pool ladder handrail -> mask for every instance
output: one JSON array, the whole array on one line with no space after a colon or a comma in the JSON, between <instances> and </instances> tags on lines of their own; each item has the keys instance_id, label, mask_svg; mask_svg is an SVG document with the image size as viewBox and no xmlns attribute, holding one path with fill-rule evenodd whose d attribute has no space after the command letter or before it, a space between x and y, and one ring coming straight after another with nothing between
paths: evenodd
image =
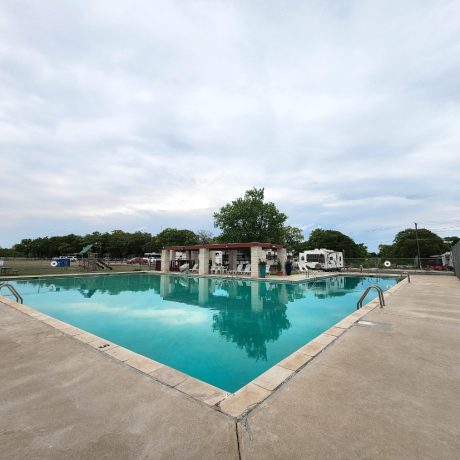
<instances>
[{"instance_id":1,"label":"pool ladder handrail","mask_svg":"<svg viewBox=\"0 0 460 460\"><path fill-rule=\"evenodd\" d=\"M357 303L357 310L363 307L362 306L363 301L371 289L376 289L378 293L379 298L380 308L384 308L382 307L385 306L383 291L380 286L373 284L375 285L368 286L361 297Z\"/></svg>"},{"instance_id":2,"label":"pool ladder handrail","mask_svg":"<svg viewBox=\"0 0 460 460\"><path fill-rule=\"evenodd\" d=\"M411 283L410 276L409 272L403 272L402 275L403 277L406 276L408 280L408 283Z\"/></svg>"},{"instance_id":3,"label":"pool ladder handrail","mask_svg":"<svg viewBox=\"0 0 460 460\"><path fill-rule=\"evenodd\" d=\"M6 282L0 282L0 289L3 287L5 287L9 289L11 293L15 296L17 302L22 304L23 303L23 299L22 297L14 287L10 283Z\"/></svg>"}]
</instances>

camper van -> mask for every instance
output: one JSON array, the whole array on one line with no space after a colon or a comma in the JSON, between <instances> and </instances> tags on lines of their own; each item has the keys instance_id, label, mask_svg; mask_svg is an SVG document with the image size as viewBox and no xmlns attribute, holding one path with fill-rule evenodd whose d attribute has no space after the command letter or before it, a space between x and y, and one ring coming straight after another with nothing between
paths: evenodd
<instances>
[{"instance_id":1,"label":"camper van","mask_svg":"<svg viewBox=\"0 0 460 460\"><path fill-rule=\"evenodd\" d=\"M322 248L323 249L318 249L310 250L299 253L298 261L299 265L303 264L305 266L309 269L315 269L335 271L340 271L341 268L343 268L343 253L330 250Z\"/></svg>"}]
</instances>

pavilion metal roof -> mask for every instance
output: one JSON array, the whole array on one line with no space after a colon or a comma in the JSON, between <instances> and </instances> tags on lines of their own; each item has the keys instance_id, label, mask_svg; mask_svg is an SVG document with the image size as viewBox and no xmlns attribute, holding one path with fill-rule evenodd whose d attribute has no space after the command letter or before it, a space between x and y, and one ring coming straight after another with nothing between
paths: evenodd
<instances>
[{"instance_id":1,"label":"pavilion metal roof","mask_svg":"<svg viewBox=\"0 0 460 460\"><path fill-rule=\"evenodd\" d=\"M213 250L230 250L247 249L253 247L260 247L263 249L282 249L283 245L279 244L269 243L253 242L248 243L218 243L198 245L186 245L182 246L178 245L172 246L166 246L162 249L169 250L183 251L192 250L198 250L203 248Z\"/></svg>"}]
</instances>

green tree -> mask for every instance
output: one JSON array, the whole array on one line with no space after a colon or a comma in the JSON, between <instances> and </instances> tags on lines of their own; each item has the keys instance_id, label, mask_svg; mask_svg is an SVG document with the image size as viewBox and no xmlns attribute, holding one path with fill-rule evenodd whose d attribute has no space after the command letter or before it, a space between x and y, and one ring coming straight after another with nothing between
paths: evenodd
<instances>
[{"instance_id":1,"label":"green tree","mask_svg":"<svg viewBox=\"0 0 460 460\"><path fill-rule=\"evenodd\" d=\"M13 248L17 253L24 256L29 257L31 254L32 239L22 239L21 242L14 245Z\"/></svg>"},{"instance_id":2,"label":"green tree","mask_svg":"<svg viewBox=\"0 0 460 460\"><path fill-rule=\"evenodd\" d=\"M283 242L285 234L284 223L287 217L284 213L280 212L272 202L264 202L264 189L253 188L253 189L246 191L243 198L239 198L227 204L214 214L214 226L222 231L219 240L223 242L257 242L279 243Z\"/></svg>"},{"instance_id":3,"label":"green tree","mask_svg":"<svg viewBox=\"0 0 460 460\"><path fill-rule=\"evenodd\" d=\"M153 252L159 252L161 249L161 247L154 236L143 246L143 251L144 253Z\"/></svg>"},{"instance_id":4,"label":"green tree","mask_svg":"<svg viewBox=\"0 0 460 460\"><path fill-rule=\"evenodd\" d=\"M302 250L304 243L304 237L301 229L296 227L288 226L284 226L284 234L283 243L289 252L290 251L297 253Z\"/></svg>"},{"instance_id":5,"label":"green tree","mask_svg":"<svg viewBox=\"0 0 460 460\"><path fill-rule=\"evenodd\" d=\"M460 237L456 236L449 236L451 237L447 237L443 238L444 241L447 247L447 251L460 241Z\"/></svg>"},{"instance_id":6,"label":"green tree","mask_svg":"<svg viewBox=\"0 0 460 460\"><path fill-rule=\"evenodd\" d=\"M196 234L198 242L198 244L210 244L214 239L214 238L211 231L206 230L199 230Z\"/></svg>"},{"instance_id":7,"label":"green tree","mask_svg":"<svg viewBox=\"0 0 460 460\"><path fill-rule=\"evenodd\" d=\"M417 256L417 242L415 229L406 229L396 234L392 248L393 257L398 258L412 258ZM434 233L427 229L418 229L418 235L420 250L420 257L425 258L445 252L447 246L443 239Z\"/></svg>"},{"instance_id":8,"label":"green tree","mask_svg":"<svg viewBox=\"0 0 460 460\"><path fill-rule=\"evenodd\" d=\"M358 257L365 257L369 256L368 250L366 245L363 243L358 243L357 246Z\"/></svg>"},{"instance_id":9,"label":"green tree","mask_svg":"<svg viewBox=\"0 0 460 460\"><path fill-rule=\"evenodd\" d=\"M142 256L146 252L144 248L152 239L152 235L150 233L137 231L129 235L129 239L128 250L129 254Z\"/></svg>"},{"instance_id":10,"label":"green tree","mask_svg":"<svg viewBox=\"0 0 460 460\"><path fill-rule=\"evenodd\" d=\"M122 258L126 257L131 254L129 252L129 234L121 230L114 230L106 236L105 246L103 249L104 253L108 253L111 257L116 258ZM91 240L88 244L94 243Z\"/></svg>"},{"instance_id":11,"label":"green tree","mask_svg":"<svg viewBox=\"0 0 460 460\"><path fill-rule=\"evenodd\" d=\"M0 257L13 257L17 255L18 255L14 248L4 248L0 247Z\"/></svg>"},{"instance_id":12,"label":"green tree","mask_svg":"<svg viewBox=\"0 0 460 460\"><path fill-rule=\"evenodd\" d=\"M96 231L92 233L85 235L82 240L82 247L92 243L93 246L91 252L97 253L101 255L107 252L106 248L107 246L107 238L108 234L99 232L100 231Z\"/></svg>"},{"instance_id":13,"label":"green tree","mask_svg":"<svg viewBox=\"0 0 460 460\"><path fill-rule=\"evenodd\" d=\"M155 238L157 245L158 250L165 246L171 246L176 245L181 246L198 244L198 240L197 236L193 231L185 229L167 228L159 233Z\"/></svg>"},{"instance_id":14,"label":"green tree","mask_svg":"<svg viewBox=\"0 0 460 460\"><path fill-rule=\"evenodd\" d=\"M333 230L324 230L319 228L312 231L308 240L307 241L307 249L318 249L323 248L338 251L345 251L345 258L361 258L367 256L367 248L363 243L357 244L353 239L339 231Z\"/></svg>"},{"instance_id":15,"label":"green tree","mask_svg":"<svg viewBox=\"0 0 460 460\"><path fill-rule=\"evenodd\" d=\"M50 237L41 237L35 239L31 241L29 255L33 257L44 258L48 258L54 256L53 252L54 248L50 244Z\"/></svg>"},{"instance_id":16,"label":"green tree","mask_svg":"<svg viewBox=\"0 0 460 460\"><path fill-rule=\"evenodd\" d=\"M381 258L388 259L395 257L394 254L394 249L393 245L386 244L383 244L379 245L379 255Z\"/></svg>"}]
</instances>

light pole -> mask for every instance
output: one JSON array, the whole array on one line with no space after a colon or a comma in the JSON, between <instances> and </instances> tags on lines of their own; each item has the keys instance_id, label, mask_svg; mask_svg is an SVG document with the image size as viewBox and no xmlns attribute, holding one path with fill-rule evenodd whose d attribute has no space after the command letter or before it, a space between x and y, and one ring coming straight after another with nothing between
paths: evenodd
<instances>
[{"instance_id":1,"label":"light pole","mask_svg":"<svg viewBox=\"0 0 460 460\"><path fill-rule=\"evenodd\" d=\"M418 236L418 232L417 223L414 223L415 227L415 232L417 248L418 260L418 268L421 269L421 268L420 249Z\"/></svg>"}]
</instances>

